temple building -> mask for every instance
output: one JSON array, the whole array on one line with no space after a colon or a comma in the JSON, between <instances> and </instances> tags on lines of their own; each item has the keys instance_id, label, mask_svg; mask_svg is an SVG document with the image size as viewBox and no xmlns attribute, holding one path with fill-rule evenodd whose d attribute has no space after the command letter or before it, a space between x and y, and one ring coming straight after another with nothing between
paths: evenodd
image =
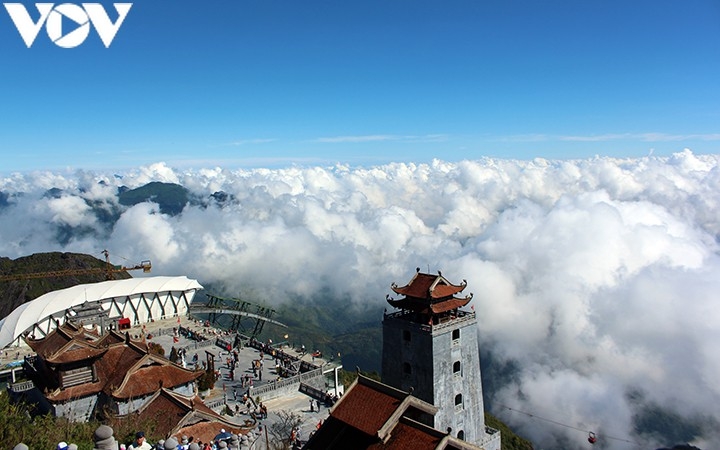
<instances>
[{"instance_id":1,"label":"temple building","mask_svg":"<svg viewBox=\"0 0 720 450\"><path fill-rule=\"evenodd\" d=\"M204 371L186 369L162 356L151 352L143 337L131 338L130 333L109 332L103 335L66 321L41 340L26 339L27 344L35 351L36 356L25 360L25 372L31 381L29 390L19 393L38 405L42 412L49 412L56 416L62 416L74 421L84 421L111 416L123 416L139 410L162 389L174 394L191 398L196 394L196 381Z\"/></svg>"},{"instance_id":2,"label":"temple building","mask_svg":"<svg viewBox=\"0 0 720 450\"><path fill-rule=\"evenodd\" d=\"M228 420L225 416L220 415L207 406L196 396L190 397L178 394L168 389L162 388L152 395L148 400L136 413L135 420L141 423L156 422L155 433L164 436L174 436L179 442L182 436L194 436L195 440L206 442L212 441L214 437L218 434L218 430L223 429L230 433L241 435L247 434L248 430L255 427L255 421L247 420L245 426L241 426Z\"/></svg>"},{"instance_id":3,"label":"temple building","mask_svg":"<svg viewBox=\"0 0 720 450\"><path fill-rule=\"evenodd\" d=\"M415 275L407 285L400 287L393 283L392 290L402 297L398 299L387 297L388 304L398 311L384 314L383 328L382 382L408 393L438 408L430 425L436 429L446 431L457 438L474 444L486 450L500 450L500 432L485 426L483 396L478 343L478 330L475 312L462 309L470 303L473 296L455 297L467 287L465 281L458 285L451 283L439 273L435 275L423 273L418 268Z\"/></svg>"}]
</instances>

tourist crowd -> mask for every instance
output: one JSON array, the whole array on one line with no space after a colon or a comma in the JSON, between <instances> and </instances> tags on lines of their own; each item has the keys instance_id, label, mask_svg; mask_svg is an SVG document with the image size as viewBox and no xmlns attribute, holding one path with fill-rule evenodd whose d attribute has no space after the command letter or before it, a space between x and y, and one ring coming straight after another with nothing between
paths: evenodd
<instances>
[{"instance_id":1,"label":"tourist crowd","mask_svg":"<svg viewBox=\"0 0 720 450\"><path fill-rule=\"evenodd\" d=\"M94 450L249 450L253 444L262 433L262 427L242 435L227 432L222 428L212 441L204 442L195 439L191 436L171 437L165 440L160 440L153 445L147 441L144 432L137 432L132 443L127 446L123 443L119 443L114 436L114 432L112 428L106 425L100 425L93 434ZM55 450L77 450L79 446L60 441ZM31 450L25 443L19 443L12 450Z\"/></svg>"}]
</instances>

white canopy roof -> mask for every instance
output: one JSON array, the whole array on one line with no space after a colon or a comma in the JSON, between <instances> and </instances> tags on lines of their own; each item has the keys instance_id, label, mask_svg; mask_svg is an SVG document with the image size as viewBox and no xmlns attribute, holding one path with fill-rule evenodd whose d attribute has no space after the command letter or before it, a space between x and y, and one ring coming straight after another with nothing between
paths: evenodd
<instances>
[{"instance_id":1,"label":"white canopy roof","mask_svg":"<svg viewBox=\"0 0 720 450\"><path fill-rule=\"evenodd\" d=\"M47 293L18 307L6 317L0 321L0 349L13 342L32 326L55 314L60 313L64 314L65 310L89 302L94 302L112 298L159 292L200 290L202 286L196 281L183 276L178 277L159 276L107 281L96 283L78 285L68 288Z\"/></svg>"}]
</instances>

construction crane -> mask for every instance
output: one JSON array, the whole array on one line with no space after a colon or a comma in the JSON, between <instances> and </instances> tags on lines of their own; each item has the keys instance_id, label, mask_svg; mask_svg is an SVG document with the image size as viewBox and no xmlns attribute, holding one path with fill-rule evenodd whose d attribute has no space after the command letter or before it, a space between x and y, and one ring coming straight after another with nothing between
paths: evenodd
<instances>
[{"instance_id":1,"label":"construction crane","mask_svg":"<svg viewBox=\"0 0 720 450\"><path fill-rule=\"evenodd\" d=\"M150 272L152 266L150 260L145 260L133 266L127 267L126 266L112 265L109 260L109 253L106 249L101 252L105 257L106 264L105 267L101 267L82 269L69 269L53 271L8 275L0 276L0 282L9 281L30 279L45 278L92 274L105 272L107 280L113 280L113 273L135 270L143 270L144 274Z\"/></svg>"}]
</instances>

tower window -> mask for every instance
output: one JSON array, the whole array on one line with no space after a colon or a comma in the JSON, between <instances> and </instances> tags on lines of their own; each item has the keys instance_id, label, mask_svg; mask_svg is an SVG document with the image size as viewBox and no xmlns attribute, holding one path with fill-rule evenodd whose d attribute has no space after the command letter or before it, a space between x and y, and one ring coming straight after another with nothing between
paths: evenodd
<instances>
[{"instance_id":1,"label":"tower window","mask_svg":"<svg viewBox=\"0 0 720 450\"><path fill-rule=\"evenodd\" d=\"M455 376L459 376L461 373L461 362L459 361L457 361L453 363L453 373Z\"/></svg>"},{"instance_id":2,"label":"tower window","mask_svg":"<svg viewBox=\"0 0 720 450\"><path fill-rule=\"evenodd\" d=\"M457 394L455 397L454 404L455 402L456 409L461 409L463 403L462 394Z\"/></svg>"},{"instance_id":3,"label":"tower window","mask_svg":"<svg viewBox=\"0 0 720 450\"><path fill-rule=\"evenodd\" d=\"M402 365L403 371L404 374L409 375L412 373L412 369L410 364L406 362Z\"/></svg>"},{"instance_id":4,"label":"tower window","mask_svg":"<svg viewBox=\"0 0 720 450\"><path fill-rule=\"evenodd\" d=\"M458 329L452 331L452 340L455 341L460 339L460 330Z\"/></svg>"},{"instance_id":5,"label":"tower window","mask_svg":"<svg viewBox=\"0 0 720 450\"><path fill-rule=\"evenodd\" d=\"M458 439L463 440L465 439L464 432L463 430L460 430L457 435Z\"/></svg>"},{"instance_id":6,"label":"tower window","mask_svg":"<svg viewBox=\"0 0 720 450\"><path fill-rule=\"evenodd\" d=\"M411 334L409 330L403 330L403 340L407 342L411 341Z\"/></svg>"}]
</instances>

